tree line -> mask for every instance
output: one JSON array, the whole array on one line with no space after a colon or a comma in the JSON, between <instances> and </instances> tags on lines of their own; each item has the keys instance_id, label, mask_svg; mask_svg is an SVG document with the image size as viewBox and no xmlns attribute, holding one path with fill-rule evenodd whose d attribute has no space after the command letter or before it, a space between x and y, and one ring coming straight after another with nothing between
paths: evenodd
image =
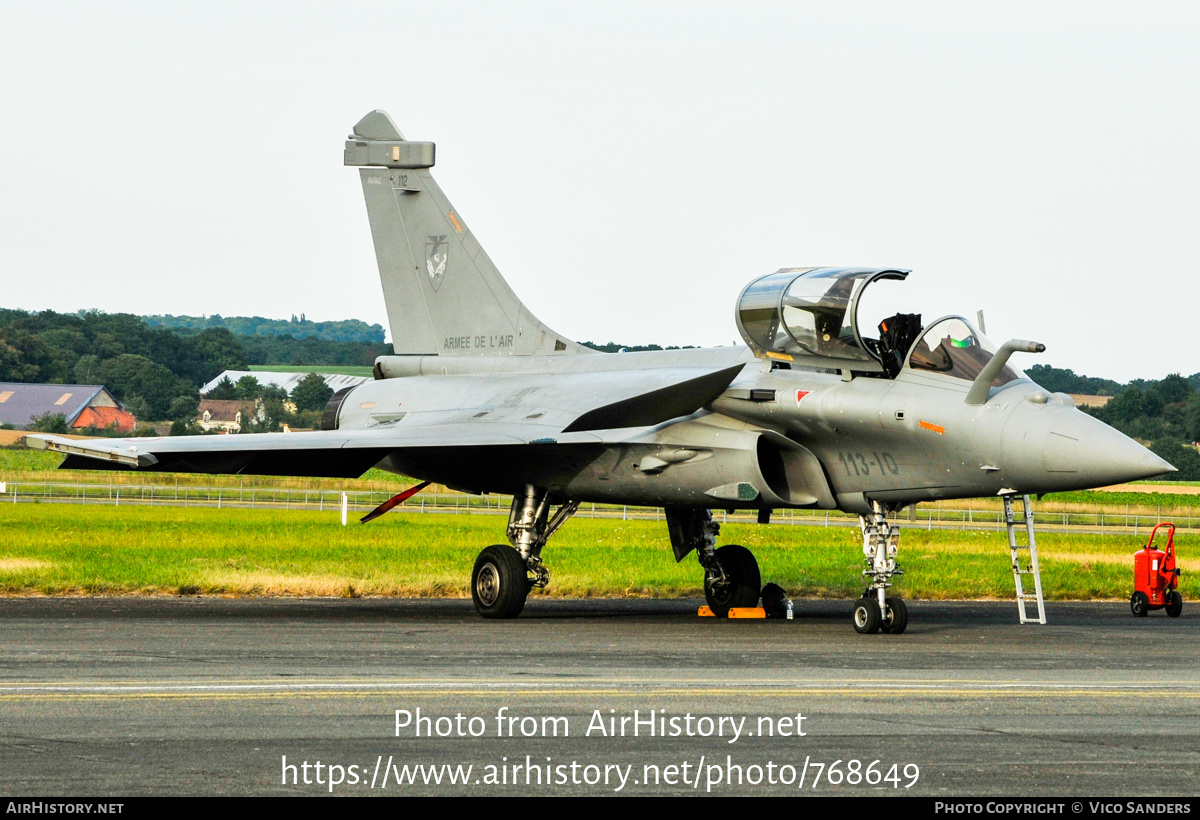
<instances>
[{"instance_id":1,"label":"tree line","mask_svg":"<svg viewBox=\"0 0 1200 820\"><path fill-rule=\"evenodd\" d=\"M245 352L235 336L224 328L212 328L187 338L164 328L152 328L135 315L90 311L68 314L0 309L0 382L102 384L138 418L163 419L195 410L197 388L226 369L246 369Z\"/></svg>"},{"instance_id":2,"label":"tree line","mask_svg":"<svg viewBox=\"0 0 1200 820\"><path fill-rule=\"evenodd\" d=\"M137 418L145 420L185 420L196 414L199 388L226 370L246 370L251 364L278 365L372 365L377 356L391 354L392 346L381 343L334 341L311 337L299 340L288 336L238 336L225 327L175 330L153 326L133 314L110 314L92 310L70 314L51 311L32 312L0 308L0 382L102 384Z\"/></svg>"},{"instance_id":3,"label":"tree line","mask_svg":"<svg viewBox=\"0 0 1200 820\"><path fill-rule=\"evenodd\" d=\"M315 338L327 341L360 343L382 345L385 338L384 328L379 324L370 324L354 319L318 322L307 320L303 313L299 317L293 315L287 320L240 316L226 317L216 314L209 316L175 316L170 314L142 316L143 320L150 326L195 333L214 328L224 328L238 336L289 336L295 339Z\"/></svg>"}]
</instances>

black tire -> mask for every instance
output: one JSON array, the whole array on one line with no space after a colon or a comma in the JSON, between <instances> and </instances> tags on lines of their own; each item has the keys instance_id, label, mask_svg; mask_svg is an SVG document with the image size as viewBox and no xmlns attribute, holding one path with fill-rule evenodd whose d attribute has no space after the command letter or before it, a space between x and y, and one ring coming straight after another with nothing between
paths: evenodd
<instances>
[{"instance_id":1,"label":"black tire","mask_svg":"<svg viewBox=\"0 0 1200 820\"><path fill-rule=\"evenodd\" d=\"M484 549L477 558L472 572L471 587L473 603L478 613L485 619L505 619L517 617L523 609L530 586L525 562L516 549L504 545L493 545Z\"/></svg>"},{"instance_id":2,"label":"black tire","mask_svg":"<svg viewBox=\"0 0 1200 820\"><path fill-rule=\"evenodd\" d=\"M1169 591L1167 602L1165 609L1168 616L1173 617L1177 617L1182 613L1183 600L1181 594L1175 590Z\"/></svg>"},{"instance_id":3,"label":"black tire","mask_svg":"<svg viewBox=\"0 0 1200 820\"><path fill-rule=\"evenodd\" d=\"M1137 591L1131 596L1130 605L1132 614L1136 617L1143 617L1147 616L1149 609L1149 599L1143 592Z\"/></svg>"},{"instance_id":4,"label":"black tire","mask_svg":"<svg viewBox=\"0 0 1200 820\"><path fill-rule=\"evenodd\" d=\"M872 634L877 632L881 629L882 618L877 599L870 597L862 597L856 603L853 615L853 620L855 631L861 634Z\"/></svg>"},{"instance_id":5,"label":"black tire","mask_svg":"<svg viewBox=\"0 0 1200 820\"><path fill-rule=\"evenodd\" d=\"M761 584L761 577L757 562L751 551L740 545L732 544L718 548L714 554L728 580L728 584L719 590L714 590L711 585L709 576L706 572L705 585L705 595L707 604L717 618L725 618L732 607L753 607L758 604Z\"/></svg>"},{"instance_id":6,"label":"black tire","mask_svg":"<svg viewBox=\"0 0 1200 820\"><path fill-rule=\"evenodd\" d=\"M892 634L899 634L905 631L908 624L908 614L905 602L900 597L888 597L885 601L886 610L881 617L880 630L885 633Z\"/></svg>"}]
</instances>

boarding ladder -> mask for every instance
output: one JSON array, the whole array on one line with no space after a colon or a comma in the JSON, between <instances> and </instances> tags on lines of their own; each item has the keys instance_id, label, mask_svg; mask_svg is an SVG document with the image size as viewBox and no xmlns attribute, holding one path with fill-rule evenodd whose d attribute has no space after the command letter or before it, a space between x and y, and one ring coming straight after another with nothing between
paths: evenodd
<instances>
[{"instance_id":1,"label":"boarding ladder","mask_svg":"<svg viewBox=\"0 0 1200 820\"><path fill-rule=\"evenodd\" d=\"M1020 624L1033 623L1046 624L1046 619L1034 529L1034 515L1029 495L1022 496L1027 543L1023 544L1018 543L1017 533L1018 525L1015 520L1012 502L1015 496L1007 493L1003 498L1004 508ZM1022 577L1026 575L1033 575L1035 594L1025 593ZM1026 602L1037 602L1037 618L1027 616ZM1022 570L1020 550L1029 550L1029 567Z\"/></svg>"}]
</instances>

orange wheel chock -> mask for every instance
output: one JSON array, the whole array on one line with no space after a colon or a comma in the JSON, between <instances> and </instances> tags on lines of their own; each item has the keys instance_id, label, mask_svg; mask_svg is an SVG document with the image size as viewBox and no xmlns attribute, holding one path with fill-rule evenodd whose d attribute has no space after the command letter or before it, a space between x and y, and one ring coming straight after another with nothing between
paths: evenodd
<instances>
[{"instance_id":1,"label":"orange wheel chock","mask_svg":"<svg viewBox=\"0 0 1200 820\"><path fill-rule=\"evenodd\" d=\"M766 614L765 609L761 607L734 607L729 609L728 617L731 619L766 619Z\"/></svg>"}]
</instances>

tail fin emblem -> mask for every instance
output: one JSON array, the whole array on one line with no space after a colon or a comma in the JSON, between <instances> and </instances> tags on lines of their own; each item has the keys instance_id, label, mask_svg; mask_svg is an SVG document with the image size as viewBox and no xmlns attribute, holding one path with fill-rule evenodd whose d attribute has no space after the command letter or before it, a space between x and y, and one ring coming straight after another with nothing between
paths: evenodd
<instances>
[{"instance_id":1,"label":"tail fin emblem","mask_svg":"<svg viewBox=\"0 0 1200 820\"><path fill-rule=\"evenodd\" d=\"M446 235L427 236L426 248L427 256L427 271L434 289L438 290L445 273L448 257L448 244Z\"/></svg>"}]
</instances>

